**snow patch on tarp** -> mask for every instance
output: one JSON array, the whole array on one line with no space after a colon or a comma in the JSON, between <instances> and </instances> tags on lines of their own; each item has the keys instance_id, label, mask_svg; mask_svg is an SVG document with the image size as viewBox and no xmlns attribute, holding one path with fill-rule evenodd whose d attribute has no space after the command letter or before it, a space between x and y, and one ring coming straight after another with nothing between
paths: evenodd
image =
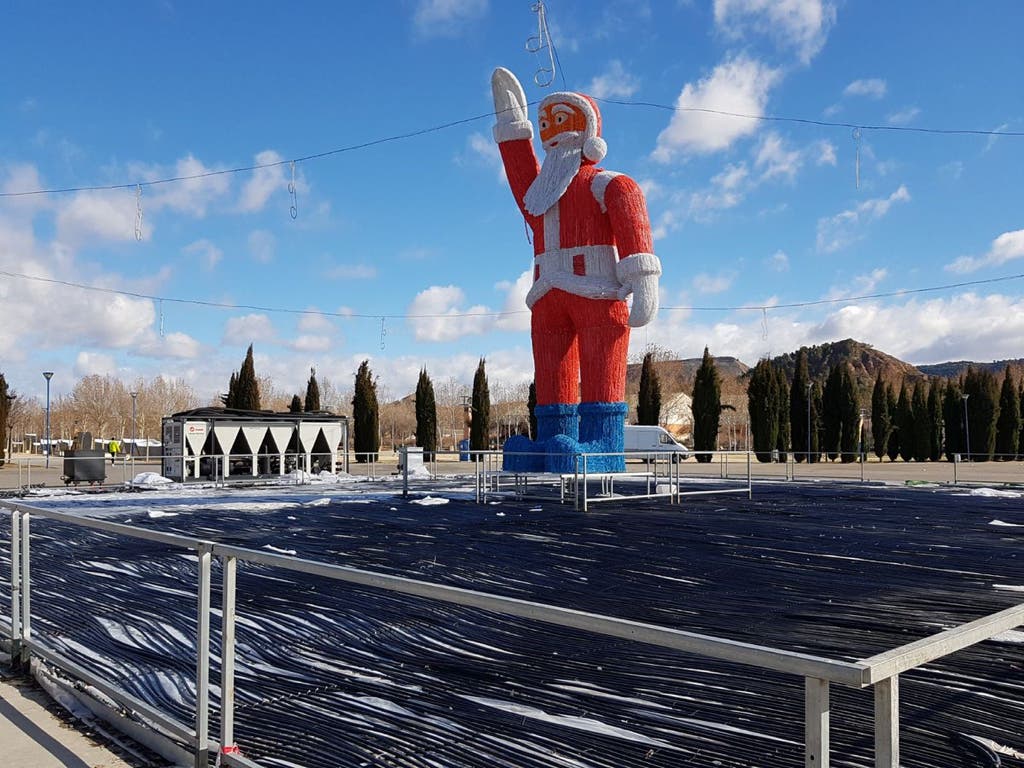
<instances>
[{"instance_id":1,"label":"snow patch on tarp","mask_svg":"<svg viewBox=\"0 0 1024 768\"><path fill-rule=\"evenodd\" d=\"M448 504L450 500L446 498L428 496L421 499L412 500L410 503L426 506L432 506Z\"/></svg>"},{"instance_id":2,"label":"snow patch on tarp","mask_svg":"<svg viewBox=\"0 0 1024 768\"><path fill-rule=\"evenodd\" d=\"M1004 489L998 489L984 487L972 489L968 495L973 496L1003 498L1021 498L1022 494L1021 492Z\"/></svg>"}]
</instances>

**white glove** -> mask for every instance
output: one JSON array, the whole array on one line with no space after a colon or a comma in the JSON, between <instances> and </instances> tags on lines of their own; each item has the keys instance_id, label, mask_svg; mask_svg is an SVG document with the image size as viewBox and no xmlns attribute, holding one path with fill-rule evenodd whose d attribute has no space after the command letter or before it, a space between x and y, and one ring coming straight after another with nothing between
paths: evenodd
<instances>
[{"instance_id":1,"label":"white glove","mask_svg":"<svg viewBox=\"0 0 1024 768\"><path fill-rule=\"evenodd\" d=\"M656 317L659 304L659 277L661 273L660 260L654 254L640 253L624 258L616 264L616 275L621 285L618 296L622 300L632 293L633 297L628 323L632 327L642 327L648 324Z\"/></svg>"},{"instance_id":2,"label":"white glove","mask_svg":"<svg viewBox=\"0 0 1024 768\"><path fill-rule=\"evenodd\" d=\"M509 70L499 67L493 72L491 80L496 119L496 123L493 130L496 142L500 142L533 137L533 128L527 116L527 103L524 91L519 81Z\"/></svg>"}]
</instances>

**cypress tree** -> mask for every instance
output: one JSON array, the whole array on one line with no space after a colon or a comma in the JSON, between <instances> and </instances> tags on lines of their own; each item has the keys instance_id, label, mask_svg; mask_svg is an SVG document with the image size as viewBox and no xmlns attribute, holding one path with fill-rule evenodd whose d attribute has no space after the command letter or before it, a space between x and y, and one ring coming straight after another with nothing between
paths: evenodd
<instances>
[{"instance_id":1,"label":"cypress tree","mask_svg":"<svg viewBox=\"0 0 1024 768\"><path fill-rule=\"evenodd\" d=\"M778 435L779 400L778 395L777 380L771 363L767 358L760 360L751 373L748 389L748 410L754 450L757 460L763 463L771 462L772 452L777 443Z\"/></svg>"},{"instance_id":2,"label":"cypress tree","mask_svg":"<svg viewBox=\"0 0 1024 768\"><path fill-rule=\"evenodd\" d=\"M1018 451L1021 422L1020 402L1017 388L1013 380L1010 368L1006 366L1001 389L999 404L999 414L997 422L996 453L997 460L1005 461L1014 459Z\"/></svg>"},{"instance_id":3,"label":"cypress tree","mask_svg":"<svg viewBox=\"0 0 1024 768\"><path fill-rule=\"evenodd\" d=\"M437 422L436 401L432 382L424 367L420 372L415 394L416 438L416 445L423 448L425 460L432 461L437 448Z\"/></svg>"},{"instance_id":4,"label":"cypress tree","mask_svg":"<svg viewBox=\"0 0 1024 768\"><path fill-rule=\"evenodd\" d=\"M861 447L861 424L858 392L856 382L849 365L844 363L839 368L839 408L841 420L840 450L842 463L847 463L855 462L858 458L857 452Z\"/></svg>"},{"instance_id":5,"label":"cypress tree","mask_svg":"<svg viewBox=\"0 0 1024 768\"><path fill-rule=\"evenodd\" d=\"M793 382L790 391L789 421L795 460L801 462L808 458L810 449L809 442L808 404L810 383L806 348L800 348L795 365Z\"/></svg>"},{"instance_id":6,"label":"cypress tree","mask_svg":"<svg viewBox=\"0 0 1024 768\"><path fill-rule=\"evenodd\" d=\"M891 415L888 406L887 388L879 369L872 393L871 407L872 429L872 436L875 455L881 460L886 453L887 443L892 427Z\"/></svg>"},{"instance_id":7,"label":"cypress tree","mask_svg":"<svg viewBox=\"0 0 1024 768\"><path fill-rule=\"evenodd\" d=\"M915 461L924 462L930 458L932 434L931 417L927 402L927 398L925 390L926 386L924 380L918 380L913 388L911 410L914 422L914 441L912 450Z\"/></svg>"},{"instance_id":8,"label":"cypress tree","mask_svg":"<svg viewBox=\"0 0 1024 768\"><path fill-rule=\"evenodd\" d=\"M973 461L988 461L994 453L999 405L999 387L991 371L969 367L964 377L964 394L968 396L967 407L968 426L967 435L969 442L968 451Z\"/></svg>"},{"instance_id":9,"label":"cypress tree","mask_svg":"<svg viewBox=\"0 0 1024 768\"><path fill-rule=\"evenodd\" d=\"M232 372L229 382L227 393L221 397L223 403L226 408L237 408L238 396L238 376L237 372Z\"/></svg>"},{"instance_id":10,"label":"cypress tree","mask_svg":"<svg viewBox=\"0 0 1024 768\"><path fill-rule=\"evenodd\" d=\"M259 387L254 368L253 353L253 346L250 344L244 361L238 375L236 390L237 394L235 407L244 410L260 410L260 398Z\"/></svg>"},{"instance_id":11,"label":"cypress tree","mask_svg":"<svg viewBox=\"0 0 1024 768\"><path fill-rule=\"evenodd\" d=\"M303 410L303 403L298 394L294 394L289 407L289 412L294 413L301 413Z\"/></svg>"},{"instance_id":12,"label":"cypress tree","mask_svg":"<svg viewBox=\"0 0 1024 768\"><path fill-rule=\"evenodd\" d=\"M8 440L8 427L11 405L11 401L16 396L9 391L7 382L3 373L0 373L0 464L4 464Z\"/></svg>"},{"instance_id":13,"label":"cypress tree","mask_svg":"<svg viewBox=\"0 0 1024 768\"><path fill-rule=\"evenodd\" d=\"M304 406L305 413L313 413L321 411L321 406L319 386L315 374L315 368L311 368L311 374L307 384Z\"/></svg>"},{"instance_id":14,"label":"cypress tree","mask_svg":"<svg viewBox=\"0 0 1024 768\"><path fill-rule=\"evenodd\" d=\"M660 420L661 400L661 391L659 377L654 365L653 353L647 352L644 357L641 370L637 411L638 425L658 425Z\"/></svg>"},{"instance_id":15,"label":"cypress tree","mask_svg":"<svg viewBox=\"0 0 1024 768\"><path fill-rule=\"evenodd\" d=\"M896 418L899 434L899 456L906 462L913 460L916 443L915 424L913 414L912 394L906 381L903 381L896 409Z\"/></svg>"},{"instance_id":16,"label":"cypress tree","mask_svg":"<svg viewBox=\"0 0 1024 768\"><path fill-rule=\"evenodd\" d=\"M472 418L470 430L470 450L485 450L489 449L490 419L490 406L489 391L484 358L480 359L474 378L472 396Z\"/></svg>"},{"instance_id":17,"label":"cypress tree","mask_svg":"<svg viewBox=\"0 0 1024 768\"><path fill-rule=\"evenodd\" d=\"M535 381L531 381L528 392L528 399L527 404L529 416L529 437L535 441L537 437L537 418L535 412L537 404L536 385Z\"/></svg>"},{"instance_id":18,"label":"cypress tree","mask_svg":"<svg viewBox=\"0 0 1024 768\"><path fill-rule=\"evenodd\" d=\"M823 389L819 382L812 385L811 398L811 442L810 461L815 464L821 460L822 410Z\"/></svg>"},{"instance_id":19,"label":"cypress tree","mask_svg":"<svg viewBox=\"0 0 1024 768\"><path fill-rule=\"evenodd\" d=\"M379 409L376 390L376 385L368 364L368 360L364 360L359 366L355 380L354 394L352 402L353 414L353 442L357 462L364 463L377 460L380 442L379 425Z\"/></svg>"},{"instance_id":20,"label":"cypress tree","mask_svg":"<svg viewBox=\"0 0 1024 768\"><path fill-rule=\"evenodd\" d=\"M776 398L778 412L777 416L778 432L775 446L781 461L786 461L786 455L790 449L791 438L790 423L790 388L784 369L780 366L774 366L777 393Z\"/></svg>"},{"instance_id":21,"label":"cypress tree","mask_svg":"<svg viewBox=\"0 0 1024 768\"><path fill-rule=\"evenodd\" d=\"M1019 396L1019 408L1022 415L1022 427L1019 434L1018 445L1018 458L1024 458L1024 380L1022 380Z\"/></svg>"},{"instance_id":22,"label":"cypress tree","mask_svg":"<svg viewBox=\"0 0 1024 768\"><path fill-rule=\"evenodd\" d=\"M701 365L695 375L692 403L693 429L693 445L698 463L709 463L713 457L708 453L699 453L703 451L712 451L716 449L722 408L721 401L721 380L713 358L705 346Z\"/></svg>"},{"instance_id":23,"label":"cypress tree","mask_svg":"<svg viewBox=\"0 0 1024 768\"><path fill-rule=\"evenodd\" d=\"M823 395L823 411L822 415L823 427L823 444L822 448L830 460L834 461L839 455L843 421L841 394L842 383L840 367L838 365L830 369L826 379Z\"/></svg>"},{"instance_id":24,"label":"cypress tree","mask_svg":"<svg viewBox=\"0 0 1024 768\"><path fill-rule=\"evenodd\" d=\"M889 435L886 446L886 454L892 463L899 456L900 434L900 428L898 402L894 388L887 384L886 391L887 406L891 418Z\"/></svg>"},{"instance_id":25,"label":"cypress tree","mask_svg":"<svg viewBox=\"0 0 1024 768\"><path fill-rule=\"evenodd\" d=\"M964 410L962 398L962 391L958 382L954 381L948 381L945 387L943 395L943 425L945 436L945 453L948 461L954 461L956 455L962 455L966 453L966 448L964 438Z\"/></svg>"},{"instance_id":26,"label":"cypress tree","mask_svg":"<svg viewBox=\"0 0 1024 768\"><path fill-rule=\"evenodd\" d=\"M930 385L927 406L929 417L930 438L929 443L929 461L940 461L943 449L942 441L943 419L944 385L942 379L936 379Z\"/></svg>"}]
</instances>

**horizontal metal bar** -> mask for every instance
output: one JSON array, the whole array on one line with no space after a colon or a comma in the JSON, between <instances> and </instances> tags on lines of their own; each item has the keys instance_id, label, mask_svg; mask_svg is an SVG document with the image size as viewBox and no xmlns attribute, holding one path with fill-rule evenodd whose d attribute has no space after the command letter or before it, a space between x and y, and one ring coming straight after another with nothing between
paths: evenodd
<instances>
[{"instance_id":1,"label":"horizontal metal bar","mask_svg":"<svg viewBox=\"0 0 1024 768\"><path fill-rule=\"evenodd\" d=\"M67 513L34 506L7 502L0 503L0 507L6 507L22 513L27 513L35 517L42 517L105 532L141 539L148 540L186 549L194 549L201 541L185 536L144 529L124 524Z\"/></svg>"},{"instance_id":2,"label":"horizontal metal bar","mask_svg":"<svg viewBox=\"0 0 1024 768\"><path fill-rule=\"evenodd\" d=\"M679 491L679 496L692 496L715 495L734 493L748 493L750 489L745 486L741 488L732 488L716 490L690 491Z\"/></svg>"},{"instance_id":3,"label":"horizontal metal bar","mask_svg":"<svg viewBox=\"0 0 1024 768\"><path fill-rule=\"evenodd\" d=\"M115 701L142 715L175 736L189 743L194 742L195 734L193 729L159 710L98 677L53 649L49 648L33 639L25 642L31 653L37 655L56 667L93 686Z\"/></svg>"},{"instance_id":4,"label":"horizontal metal bar","mask_svg":"<svg viewBox=\"0 0 1024 768\"><path fill-rule=\"evenodd\" d=\"M220 756L221 766L235 766L238 768L261 768L261 764L243 756L241 753L224 753L222 752Z\"/></svg>"},{"instance_id":5,"label":"horizontal metal bar","mask_svg":"<svg viewBox=\"0 0 1024 768\"><path fill-rule=\"evenodd\" d=\"M1024 603L1018 605L860 661L867 667L867 675L864 684L868 686L990 638L995 635L1024 624Z\"/></svg>"},{"instance_id":6,"label":"horizontal metal bar","mask_svg":"<svg viewBox=\"0 0 1024 768\"><path fill-rule=\"evenodd\" d=\"M861 686L865 668L863 664L837 661L821 657L781 650L638 622L469 590L286 556L218 544L213 544L214 554L365 586L452 603L586 631L796 675L814 677L856 687Z\"/></svg>"}]
</instances>

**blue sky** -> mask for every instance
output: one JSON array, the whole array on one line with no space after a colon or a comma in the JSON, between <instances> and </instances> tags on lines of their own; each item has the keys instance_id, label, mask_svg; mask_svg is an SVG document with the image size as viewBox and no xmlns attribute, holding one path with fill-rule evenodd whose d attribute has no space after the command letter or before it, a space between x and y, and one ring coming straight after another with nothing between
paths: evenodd
<instances>
[{"instance_id":1,"label":"blue sky","mask_svg":"<svg viewBox=\"0 0 1024 768\"><path fill-rule=\"evenodd\" d=\"M1024 280L1012 279L932 292L872 299L851 298L1014 276L1024 264L1023 137L878 130L885 127L1024 132L1023 6L1015 0L981 2L830 2L826 0L548 1L547 17L560 62L554 86L541 89L532 78L548 58L525 50L538 25L529 0L385 0L375 3L212 3L160 1L44 4L17 0L7 5L0 43L6 75L0 84L0 193L144 183L139 200L135 188L0 196L0 369L19 393L42 393L41 370L54 370L57 395L87 373L112 374L127 381L161 375L187 379L204 401L222 389L253 341L258 370L286 392L302 390L310 365L344 391L366 357L388 395L408 394L422 365L438 381L470 382L479 356L486 356L491 384L519 384L533 377L525 296L532 252L491 141L489 74L499 64L518 74L532 102L563 86L600 97L609 152L603 167L633 175L645 188L663 272L658 320L633 334L633 355L654 343L686 358L710 351L745 360L851 336L914 363L1024 356ZM295 163L296 219L292 220L289 164L160 185L147 182L307 157L455 122L451 127ZM858 144L849 127L729 117L691 109L862 125Z\"/></svg>"}]
</instances>

